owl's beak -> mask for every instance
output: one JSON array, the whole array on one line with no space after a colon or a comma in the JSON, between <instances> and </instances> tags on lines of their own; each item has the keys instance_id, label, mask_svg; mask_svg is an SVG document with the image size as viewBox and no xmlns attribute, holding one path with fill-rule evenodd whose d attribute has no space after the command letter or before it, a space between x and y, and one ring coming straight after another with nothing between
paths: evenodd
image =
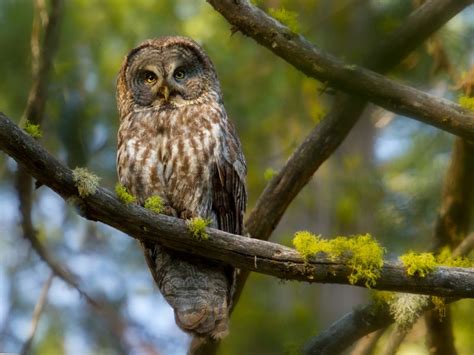
<instances>
[{"instance_id":1,"label":"owl's beak","mask_svg":"<svg viewBox=\"0 0 474 355\"><path fill-rule=\"evenodd\" d=\"M168 87L165 83L160 89L160 93L163 95L165 103L166 102L168 102L170 92Z\"/></svg>"}]
</instances>

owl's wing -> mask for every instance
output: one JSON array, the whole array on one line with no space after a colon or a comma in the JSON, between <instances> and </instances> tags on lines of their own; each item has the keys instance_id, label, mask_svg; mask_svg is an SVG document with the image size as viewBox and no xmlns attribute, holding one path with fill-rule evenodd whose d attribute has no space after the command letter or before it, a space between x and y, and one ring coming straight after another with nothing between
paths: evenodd
<instances>
[{"instance_id":1,"label":"owl's wing","mask_svg":"<svg viewBox=\"0 0 474 355\"><path fill-rule=\"evenodd\" d=\"M213 196L212 209L216 215L219 229L236 234L242 234L243 230L243 216L245 211L247 196L245 181L246 171L246 163L241 148L240 142L236 134L235 129L230 121L226 121L227 126L224 134L222 138L222 149L221 154L217 157L215 167L213 174Z\"/></svg>"}]
</instances>

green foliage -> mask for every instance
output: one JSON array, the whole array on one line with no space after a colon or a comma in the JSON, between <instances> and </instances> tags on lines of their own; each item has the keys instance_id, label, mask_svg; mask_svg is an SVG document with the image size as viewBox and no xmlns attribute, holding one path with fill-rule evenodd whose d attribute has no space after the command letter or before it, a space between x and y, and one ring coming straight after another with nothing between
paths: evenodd
<instances>
[{"instance_id":1,"label":"green foliage","mask_svg":"<svg viewBox=\"0 0 474 355\"><path fill-rule=\"evenodd\" d=\"M349 282L354 285L362 279L367 287L373 287L376 283L376 281L380 275L380 271L384 264L383 259L385 251L372 236L368 234L349 237L339 236L331 240L322 239L321 236L316 236L306 231L301 231L296 233L293 239L293 244L296 250L306 259L319 253L323 253L333 260L340 257L347 256L347 264L351 269L351 273L349 276Z\"/></svg>"},{"instance_id":2,"label":"green foliage","mask_svg":"<svg viewBox=\"0 0 474 355\"><path fill-rule=\"evenodd\" d=\"M474 97L462 96L460 96L458 101L461 106L466 109L474 111Z\"/></svg>"},{"instance_id":3,"label":"green foliage","mask_svg":"<svg viewBox=\"0 0 474 355\"><path fill-rule=\"evenodd\" d=\"M90 172L85 168L75 168L73 171L73 178L78 191L80 197L86 197L95 193L99 185L100 177Z\"/></svg>"},{"instance_id":4,"label":"green foliage","mask_svg":"<svg viewBox=\"0 0 474 355\"><path fill-rule=\"evenodd\" d=\"M157 195L147 198L144 204L144 207L156 213L162 213L164 208L164 204L163 199L159 196Z\"/></svg>"},{"instance_id":5,"label":"green foliage","mask_svg":"<svg viewBox=\"0 0 474 355\"><path fill-rule=\"evenodd\" d=\"M123 203L127 204L134 203L137 201L136 197L129 193L125 186L124 186L119 183L118 182L115 186L115 191L117 196Z\"/></svg>"},{"instance_id":6,"label":"green foliage","mask_svg":"<svg viewBox=\"0 0 474 355\"><path fill-rule=\"evenodd\" d=\"M34 124L27 120L26 123L25 121L24 129L28 134L34 138L41 138L42 136L42 132L39 124Z\"/></svg>"},{"instance_id":7,"label":"green foliage","mask_svg":"<svg viewBox=\"0 0 474 355\"><path fill-rule=\"evenodd\" d=\"M205 230L206 228L211 222L210 220L201 218L202 217L195 217L186 221L187 226L193 237L198 240L207 240L209 237Z\"/></svg>"},{"instance_id":8,"label":"green foliage","mask_svg":"<svg viewBox=\"0 0 474 355\"><path fill-rule=\"evenodd\" d=\"M425 277L429 273L434 270L437 265L435 257L432 253L420 253L410 252L400 256L399 259L402 263L406 269L408 276L414 276Z\"/></svg>"},{"instance_id":9,"label":"green foliage","mask_svg":"<svg viewBox=\"0 0 474 355\"><path fill-rule=\"evenodd\" d=\"M283 8L269 8L268 10L269 14L280 22L288 27L292 32L297 33L300 31L300 25L298 21L298 13L294 12L295 11L290 11L282 7Z\"/></svg>"}]
</instances>

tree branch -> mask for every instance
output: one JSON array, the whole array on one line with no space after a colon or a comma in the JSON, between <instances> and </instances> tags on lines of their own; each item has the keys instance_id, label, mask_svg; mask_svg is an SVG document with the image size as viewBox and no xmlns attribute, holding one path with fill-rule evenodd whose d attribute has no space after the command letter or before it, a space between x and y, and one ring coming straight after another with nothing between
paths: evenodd
<instances>
[{"instance_id":1,"label":"tree branch","mask_svg":"<svg viewBox=\"0 0 474 355\"><path fill-rule=\"evenodd\" d=\"M308 341L303 348L305 354L329 355L341 352L362 337L380 329L385 328L394 322L393 318L390 314L389 308L373 302L364 306L358 308L348 313L322 332ZM453 256L460 256L465 255L471 250L466 248L462 248L463 254L460 247L453 251ZM445 303L451 303L457 299L447 299ZM426 310L434 309L434 305L429 305ZM474 233L468 237L474 237Z\"/></svg>"},{"instance_id":2,"label":"tree branch","mask_svg":"<svg viewBox=\"0 0 474 355\"><path fill-rule=\"evenodd\" d=\"M37 327L46 302L48 293L52 283L54 276L52 272L45 283L43 287L38 301L35 306L32 319L29 333L27 338L21 350L20 355L26 355L30 353L30 350Z\"/></svg>"},{"instance_id":3,"label":"tree branch","mask_svg":"<svg viewBox=\"0 0 474 355\"><path fill-rule=\"evenodd\" d=\"M302 36L294 33L261 10L244 0L207 0L211 5L226 18L228 22L237 28L244 34L252 38L291 64L305 74L316 79L327 82L332 86L357 96L362 97L380 106L397 113L408 116L451 133L458 135L467 139L474 140L474 115L451 101L433 96L408 86L390 80L379 74L355 65L349 65L326 53L310 43ZM459 10L469 4L473 0L457 0Z\"/></svg>"},{"instance_id":4,"label":"tree branch","mask_svg":"<svg viewBox=\"0 0 474 355\"><path fill-rule=\"evenodd\" d=\"M213 229L208 229L209 239L202 241L192 238L183 220L153 213L137 205L127 205L118 200L111 192L99 187L94 194L80 199L71 171L48 153L41 145L11 122L4 114L0 113L0 148L12 157L40 182L48 186L65 199L77 207L82 216L88 219L105 223L135 238L159 243L169 248L198 255L228 263L236 267L282 278L302 281L349 284L348 277L351 271L342 260L332 261L322 257L316 257L306 261L293 249L277 244L236 235ZM408 277L402 265L386 262L381 271L381 276L374 288L404 292L423 293L432 295L470 298L474 296L474 270L470 269L441 267L424 278ZM355 285L363 286L364 282L360 281Z\"/></svg>"}]
</instances>

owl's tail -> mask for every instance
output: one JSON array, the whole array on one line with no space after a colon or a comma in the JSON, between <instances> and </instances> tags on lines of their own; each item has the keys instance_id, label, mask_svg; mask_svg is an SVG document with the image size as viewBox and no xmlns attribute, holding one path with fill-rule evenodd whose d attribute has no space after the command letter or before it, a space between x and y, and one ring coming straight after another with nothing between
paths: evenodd
<instances>
[{"instance_id":1,"label":"owl's tail","mask_svg":"<svg viewBox=\"0 0 474 355\"><path fill-rule=\"evenodd\" d=\"M220 339L228 335L229 310L232 280L224 266L217 264L212 264L207 260L176 254L157 245L144 244L146 259L161 293L174 310L176 324L183 330L199 337L209 337L215 339Z\"/></svg>"}]
</instances>

